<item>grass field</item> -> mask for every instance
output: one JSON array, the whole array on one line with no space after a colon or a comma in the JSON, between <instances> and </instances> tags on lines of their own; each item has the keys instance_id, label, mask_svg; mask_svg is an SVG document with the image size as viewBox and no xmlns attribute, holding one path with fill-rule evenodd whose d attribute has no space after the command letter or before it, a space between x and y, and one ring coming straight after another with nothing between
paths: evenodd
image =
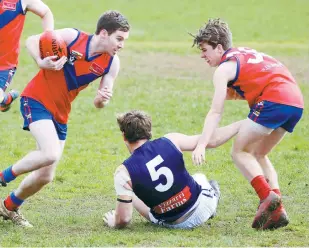
<instances>
[{"instance_id":1,"label":"grass field","mask_svg":"<svg viewBox=\"0 0 309 248\"><path fill-rule=\"evenodd\" d=\"M284 203L291 221L287 227L279 230L258 232L250 228L259 201L251 187L234 166L230 157L231 141L218 149L207 151L207 163L201 167L194 167L191 162L191 154L185 154L188 170L192 173L201 171L211 178L218 180L221 186L222 196L218 210L218 216L201 227L190 231L168 230L152 226L135 213L132 224L127 230L111 230L103 225L102 215L115 206L113 183L113 171L129 155L123 143L114 114L133 109L143 109L153 116L153 138L175 131L190 134L201 132L203 122L211 101L213 90L211 79L212 71L199 57L198 51L191 47L192 41L187 31L195 32L209 17L221 17L229 22L234 38L234 45L245 45L275 56L288 66L301 86L305 99L309 98L309 31L309 0L248 0L185 1L100 0L46 0L55 14L56 28L75 27L90 32L94 32L97 19L101 13L108 9L118 9L128 17L132 25L131 35L120 55L122 66L115 88L113 99L108 107L101 111L94 108L92 102L98 85L96 81L76 98L70 118L68 137L63 157L59 165L55 181L25 203L22 209L25 216L34 224L36 228L26 230L14 226L9 222L0 221L0 246L189 246L309 246L309 130L308 99L304 114L294 133L286 137L270 156L279 174ZM21 130L22 120L17 102L7 114L0 114L1 128L1 170L13 163L36 146L30 134ZM38 70L36 66L23 48L20 58L20 63L13 86L21 91ZM227 102L221 126L247 117L248 109L246 102ZM26 23L22 44L27 36L41 32L40 20L29 13ZM0 197L4 198L10 191L15 189L23 176L5 188L0 188Z\"/></svg>"}]
</instances>

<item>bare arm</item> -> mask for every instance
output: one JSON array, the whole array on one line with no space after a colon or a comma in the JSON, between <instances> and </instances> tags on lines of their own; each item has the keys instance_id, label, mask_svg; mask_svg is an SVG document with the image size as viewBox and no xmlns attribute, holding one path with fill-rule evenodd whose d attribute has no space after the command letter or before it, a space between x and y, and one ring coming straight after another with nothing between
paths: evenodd
<instances>
[{"instance_id":1,"label":"bare arm","mask_svg":"<svg viewBox=\"0 0 309 248\"><path fill-rule=\"evenodd\" d=\"M227 83L231 80L235 78L236 73L237 65L235 61L229 61L220 65L216 70L214 74L213 81L215 87L215 91L210 111L208 113L205 119L202 133L199 139L198 144L194 151L192 155L193 162L197 165L202 164L205 159L205 148L208 144L213 134L221 119L223 112L224 108L224 104L227 92Z\"/></svg>"},{"instance_id":2,"label":"bare arm","mask_svg":"<svg viewBox=\"0 0 309 248\"><path fill-rule=\"evenodd\" d=\"M237 134L244 120L242 120L223 127L218 128L217 127L210 140L206 147L207 148L215 148L224 144Z\"/></svg>"},{"instance_id":3,"label":"bare arm","mask_svg":"<svg viewBox=\"0 0 309 248\"><path fill-rule=\"evenodd\" d=\"M133 197L133 205L135 209L139 212L139 214L145 218L150 221L149 215L150 209L147 205L134 194Z\"/></svg>"},{"instance_id":4,"label":"bare arm","mask_svg":"<svg viewBox=\"0 0 309 248\"><path fill-rule=\"evenodd\" d=\"M150 221L149 215L150 209L149 207L145 205L145 203L138 198L134 193L132 197L131 197L124 195L118 195L117 197L118 199L128 201L133 200L132 203L124 203L117 201L114 216L115 214L115 223L114 227L117 228L123 228L127 227L130 223L132 218L133 212L133 207L139 212L139 214L149 221ZM133 206L132 205L133 202Z\"/></svg>"},{"instance_id":5,"label":"bare arm","mask_svg":"<svg viewBox=\"0 0 309 248\"><path fill-rule=\"evenodd\" d=\"M126 170L125 166L121 165L116 170L114 177L114 183L117 196L117 201L115 210L110 211L105 214L104 221L109 227L116 228L123 228L127 226L130 222L132 218L133 211L133 207L132 198L133 194L131 182L128 171Z\"/></svg>"},{"instance_id":6,"label":"bare arm","mask_svg":"<svg viewBox=\"0 0 309 248\"><path fill-rule=\"evenodd\" d=\"M239 121L223 127L221 127L216 129L211 138L206 148L215 148L224 144L225 143L238 133L240 127L243 121ZM178 133L170 133L166 135L165 136L165 137L172 141L175 145L180 151L193 151L196 147L200 138L201 135L195 135L189 136L184 134Z\"/></svg>"},{"instance_id":7,"label":"bare arm","mask_svg":"<svg viewBox=\"0 0 309 248\"><path fill-rule=\"evenodd\" d=\"M46 4L39 0L23 0L22 2L24 11L25 10L26 11L34 12L33 13L41 17L42 21L42 26L44 31L49 30L53 30L54 28L54 20L53 15L50 9Z\"/></svg>"},{"instance_id":8,"label":"bare arm","mask_svg":"<svg viewBox=\"0 0 309 248\"><path fill-rule=\"evenodd\" d=\"M28 51L31 56L36 62L40 68L45 69L54 70L58 70L62 69L63 66L67 59L66 57L63 57L56 61L52 60L58 57L56 56L52 56L41 59L40 55L39 46L39 42L41 34L37 34L39 35L34 35L29 37L26 41L26 47ZM78 33L75 29L67 28L65 29L55 30L54 32L58 33L63 39L67 45L69 44L77 37Z\"/></svg>"},{"instance_id":9,"label":"bare arm","mask_svg":"<svg viewBox=\"0 0 309 248\"><path fill-rule=\"evenodd\" d=\"M96 95L94 100L94 104L96 108L103 108L108 104L110 99L111 99L113 92L114 81L115 81L118 75L120 67L120 63L119 58L117 55L115 55L109 71L106 75L104 75L101 81Z\"/></svg>"},{"instance_id":10,"label":"bare arm","mask_svg":"<svg viewBox=\"0 0 309 248\"><path fill-rule=\"evenodd\" d=\"M130 224L132 218L133 210L133 204L131 203L125 203L117 201L116 205L115 214L115 227L118 228L123 228ZM124 196L120 196L122 195L118 196L118 199L128 201L132 200L132 197Z\"/></svg>"}]
</instances>

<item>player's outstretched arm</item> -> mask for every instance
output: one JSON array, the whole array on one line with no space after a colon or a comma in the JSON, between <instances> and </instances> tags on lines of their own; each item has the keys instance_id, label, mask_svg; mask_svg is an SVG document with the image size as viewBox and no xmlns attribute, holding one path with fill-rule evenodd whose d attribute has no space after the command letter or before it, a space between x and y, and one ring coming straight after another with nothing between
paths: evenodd
<instances>
[{"instance_id":1,"label":"player's outstretched arm","mask_svg":"<svg viewBox=\"0 0 309 248\"><path fill-rule=\"evenodd\" d=\"M114 184L117 196L117 201L115 210L112 210L106 213L105 214L103 219L106 225L112 228L123 228L127 226L131 222L133 211L133 206L132 199L133 193L132 189L131 180L127 171L125 167L122 165L117 168L114 177Z\"/></svg>"},{"instance_id":2,"label":"player's outstretched arm","mask_svg":"<svg viewBox=\"0 0 309 248\"><path fill-rule=\"evenodd\" d=\"M223 127L217 128L216 129L211 138L209 143L208 143L206 148L215 148L224 144L237 134L240 128L240 127L244 121L245 120L240 120L242 121L238 121L231 124Z\"/></svg>"},{"instance_id":3,"label":"player's outstretched arm","mask_svg":"<svg viewBox=\"0 0 309 248\"><path fill-rule=\"evenodd\" d=\"M113 89L114 83L118 75L120 67L120 63L119 58L117 55L115 55L109 71L106 75L104 75L101 81L96 95L94 101L94 106L97 108L104 108L109 102L112 97L113 93Z\"/></svg>"},{"instance_id":4,"label":"player's outstretched arm","mask_svg":"<svg viewBox=\"0 0 309 248\"><path fill-rule=\"evenodd\" d=\"M48 6L40 0L24 0L22 1L24 10L27 11L33 12L35 14L41 17L42 21L43 30L45 31L48 30L53 30L54 28L54 20L52 12Z\"/></svg>"},{"instance_id":5,"label":"player's outstretched arm","mask_svg":"<svg viewBox=\"0 0 309 248\"><path fill-rule=\"evenodd\" d=\"M215 148L224 144L225 143L237 134L241 125L243 121L244 120L241 120L226 126L222 127L216 129L206 147L207 148ZM170 133L166 135L165 136L165 137L172 141L177 148L181 151L193 151L197 145L201 135L192 135L192 136L179 133Z\"/></svg>"},{"instance_id":6,"label":"player's outstretched arm","mask_svg":"<svg viewBox=\"0 0 309 248\"><path fill-rule=\"evenodd\" d=\"M224 108L224 104L227 92L227 86L228 82L234 79L236 75L237 66L236 62L232 61L228 61L220 65L216 70L213 77L213 81L215 90L212 102L211 107L205 119L202 133L200 137L197 145L195 149L192 154L192 159L194 164L198 165L202 164L205 160L205 148L208 144L211 138L221 119L223 112Z\"/></svg>"}]
</instances>

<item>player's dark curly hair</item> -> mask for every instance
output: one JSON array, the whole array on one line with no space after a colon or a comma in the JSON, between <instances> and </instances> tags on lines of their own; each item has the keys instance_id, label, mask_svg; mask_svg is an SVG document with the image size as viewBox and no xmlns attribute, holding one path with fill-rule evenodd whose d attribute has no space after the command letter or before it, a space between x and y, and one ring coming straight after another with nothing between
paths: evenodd
<instances>
[{"instance_id":1,"label":"player's dark curly hair","mask_svg":"<svg viewBox=\"0 0 309 248\"><path fill-rule=\"evenodd\" d=\"M129 143L133 143L138 141L139 140L146 139L148 140L152 138L151 128L152 126L151 122L151 118L149 115L142 111L136 110L132 110L132 111L117 115L117 121L120 129L124 134L125 138L127 139Z\"/></svg>"},{"instance_id":2,"label":"player's dark curly hair","mask_svg":"<svg viewBox=\"0 0 309 248\"><path fill-rule=\"evenodd\" d=\"M219 18L215 18L217 19L209 19L207 23L199 29L197 34L193 36L190 32L189 34L194 37L193 46L197 45L198 46L203 42L205 42L212 46L213 50L214 49L216 48L218 44L221 44L224 50L226 50L232 47L232 34L228 26L228 24Z\"/></svg>"},{"instance_id":3,"label":"player's dark curly hair","mask_svg":"<svg viewBox=\"0 0 309 248\"><path fill-rule=\"evenodd\" d=\"M106 12L98 19L97 26L95 34L97 35L101 32L100 31L104 29L107 30L107 31L109 35L113 33L118 30L122 31L127 32L130 30L130 26L127 19L118 11L110 10Z\"/></svg>"}]
</instances>

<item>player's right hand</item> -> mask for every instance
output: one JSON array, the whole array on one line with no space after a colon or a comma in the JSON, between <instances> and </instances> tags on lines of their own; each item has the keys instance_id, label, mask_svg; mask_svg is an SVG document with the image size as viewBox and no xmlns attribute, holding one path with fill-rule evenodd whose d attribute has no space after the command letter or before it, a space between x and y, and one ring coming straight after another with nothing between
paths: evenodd
<instances>
[{"instance_id":1,"label":"player's right hand","mask_svg":"<svg viewBox=\"0 0 309 248\"><path fill-rule=\"evenodd\" d=\"M198 166L203 164L205 161L205 147L200 145L197 145L195 149L192 154L192 160L194 164L194 165L198 165Z\"/></svg>"},{"instance_id":2,"label":"player's right hand","mask_svg":"<svg viewBox=\"0 0 309 248\"><path fill-rule=\"evenodd\" d=\"M115 228L115 210L112 210L106 213L105 214L103 218L104 223L108 226L113 228L114 226Z\"/></svg>"},{"instance_id":3,"label":"player's right hand","mask_svg":"<svg viewBox=\"0 0 309 248\"><path fill-rule=\"evenodd\" d=\"M108 89L108 87L104 87L103 89L97 91L97 95L102 101L103 102L108 101L112 98L113 94L112 90Z\"/></svg>"},{"instance_id":4,"label":"player's right hand","mask_svg":"<svg viewBox=\"0 0 309 248\"><path fill-rule=\"evenodd\" d=\"M53 60L57 59L57 56L49 56L42 59L37 62L39 67L42 69L48 70L52 70L57 71L62 69L64 65L67 61L67 57L64 56L59 59L55 61Z\"/></svg>"}]
</instances>

